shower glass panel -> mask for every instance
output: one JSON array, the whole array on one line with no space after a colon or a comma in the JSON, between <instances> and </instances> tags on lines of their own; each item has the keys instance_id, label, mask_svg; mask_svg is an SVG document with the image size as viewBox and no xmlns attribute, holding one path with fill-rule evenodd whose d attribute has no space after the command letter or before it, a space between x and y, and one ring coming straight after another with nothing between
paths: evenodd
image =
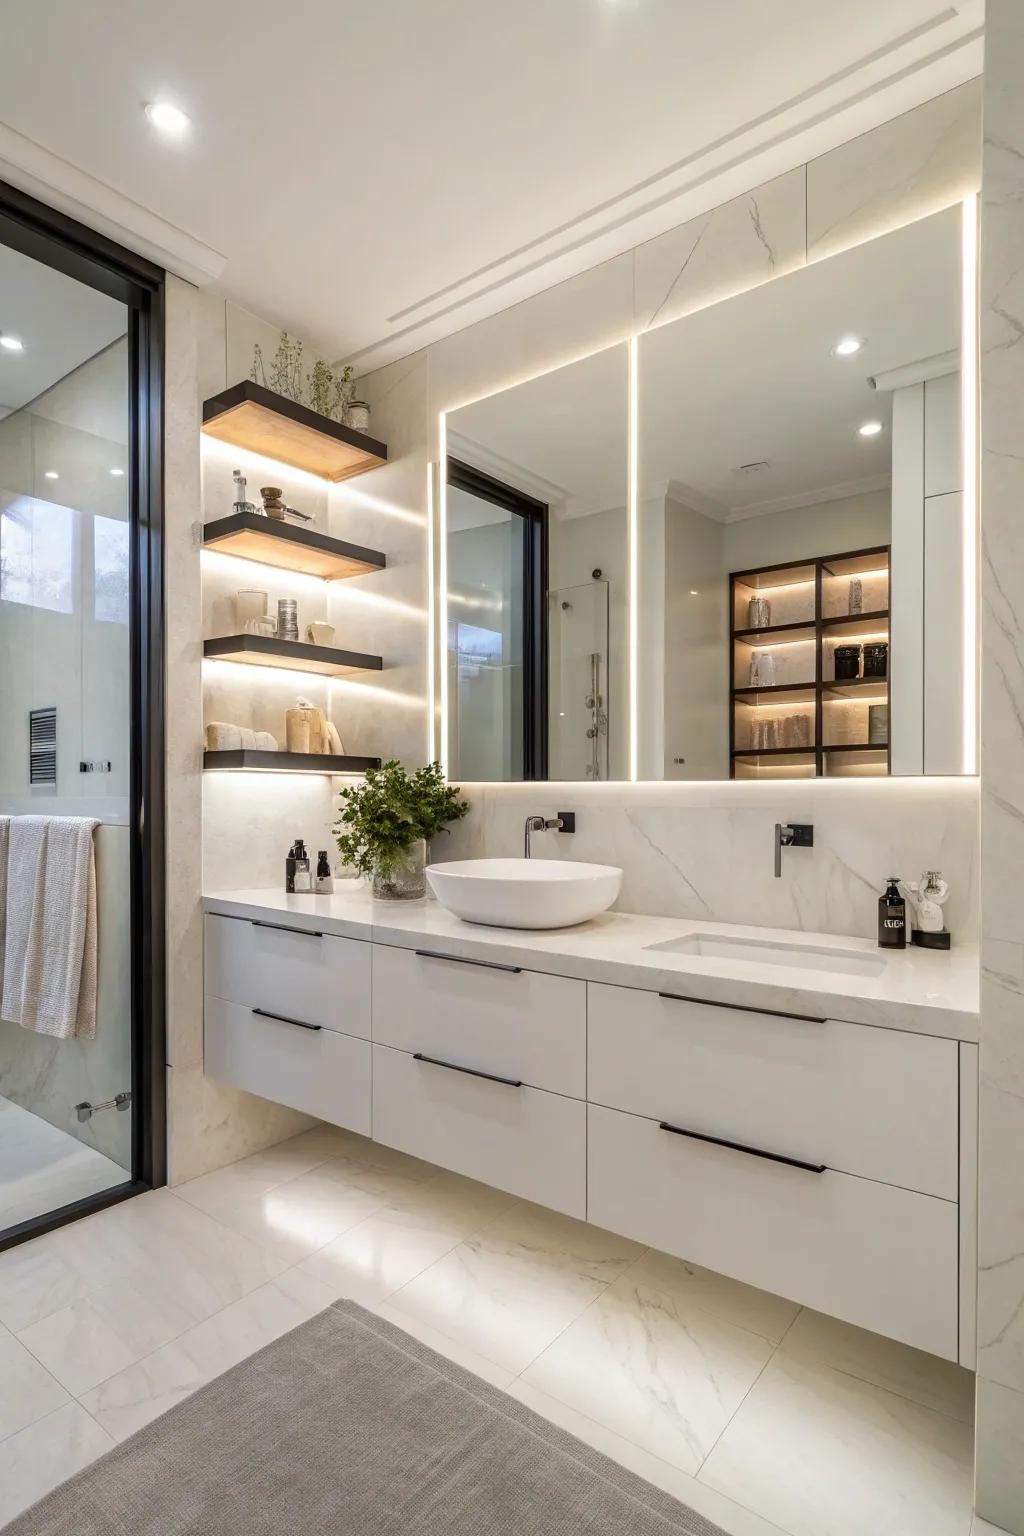
<instances>
[{"instance_id":1,"label":"shower glass panel","mask_svg":"<svg viewBox=\"0 0 1024 1536\"><path fill-rule=\"evenodd\" d=\"M548 599L549 667L550 777L568 781L605 780L608 776L608 729L609 713L608 680L609 615L608 581L597 580L552 591Z\"/></svg>"},{"instance_id":2,"label":"shower glass panel","mask_svg":"<svg viewBox=\"0 0 1024 1536\"><path fill-rule=\"evenodd\" d=\"M128 305L31 256L0 243L0 656L0 814L7 861L7 916L0 1012L0 1234L131 1182L133 1177L132 933L132 591L130 494L132 483L132 316ZM89 983L88 939L76 970L76 925L70 921L57 931L59 964L72 972L72 1018L59 1024L29 998L32 947L42 879L49 894L58 875L34 829L48 840L68 817L95 852L96 981ZM57 886L60 901L67 900L84 923L88 879Z\"/></svg>"}]
</instances>

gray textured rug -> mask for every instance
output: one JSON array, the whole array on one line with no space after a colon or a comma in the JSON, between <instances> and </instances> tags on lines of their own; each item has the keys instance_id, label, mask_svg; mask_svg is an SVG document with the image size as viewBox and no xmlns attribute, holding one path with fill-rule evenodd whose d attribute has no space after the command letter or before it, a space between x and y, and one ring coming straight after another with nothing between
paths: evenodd
<instances>
[{"instance_id":1,"label":"gray textured rug","mask_svg":"<svg viewBox=\"0 0 1024 1536\"><path fill-rule=\"evenodd\" d=\"M343 1300L266 1347L150 1424L15 1520L4 1536L270 1536L541 1536L722 1536L719 1528L388 1323Z\"/></svg>"}]
</instances>

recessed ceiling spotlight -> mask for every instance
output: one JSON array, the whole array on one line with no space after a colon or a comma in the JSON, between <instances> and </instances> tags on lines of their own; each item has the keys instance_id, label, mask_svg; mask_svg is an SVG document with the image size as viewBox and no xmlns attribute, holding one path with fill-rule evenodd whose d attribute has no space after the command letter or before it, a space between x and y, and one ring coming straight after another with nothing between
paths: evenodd
<instances>
[{"instance_id":1,"label":"recessed ceiling spotlight","mask_svg":"<svg viewBox=\"0 0 1024 1536\"><path fill-rule=\"evenodd\" d=\"M698 589L689 589L689 596L696 597L700 595Z\"/></svg>"},{"instance_id":2,"label":"recessed ceiling spotlight","mask_svg":"<svg viewBox=\"0 0 1024 1536\"><path fill-rule=\"evenodd\" d=\"M24 349L22 341L14 336L5 334L0 334L0 346L6 350L12 352L20 352Z\"/></svg>"},{"instance_id":3,"label":"recessed ceiling spotlight","mask_svg":"<svg viewBox=\"0 0 1024 1536\"><path fill-rule=\"evenodd\" d=\"M190 127L190 119L180 108L168 102L158 101L145 105L145 113L150 122L161 132L169 135L180 136Z\"/></svg>"},{"instance_id":4,"label":"recessed ceiling spotlight","mask_svg":"<svg viewBox=\"0 0 1024 1536\"><path fill-rule=\"evenodd\" d=\"M123 468L118 467L114 467L110 469L110 474L115 477L123 477L124 473Z\"/></svg>"},{"instance_id":5,"label":"recessed ceiling spotlight","mask_svg":"<svg viewBox=\"0 0 1024 1536\"><path fill-rule=\"evenodd\" d=\"M883 430L883 423L876 420L871 420L862 424L859 429L859 434L863 437L872 437L880 434Z\"/></svg>"},{"instance_id":6,"label":"recessed ceiling spotlight","mask_svg":"<svg viewBox=\"0 0 1024 1536\"><path fill-rule=\"evenodd\" d=\"M44 471L44 478L51 480L57 480L59 476L58 472L51 470Z\"/></svg>"},{"instance_id":7,"label":"recessed ceiling spotlight","mask_svg":"<svg viewBox=\"0 0 1024 1536\"><path fill-rule=\"evenodd\" d=\"M848 335L841 338L831 349L832 355L836 357L848 357L857 354L864 345L864 338L852 335Z\"/></svg>"}]
</instances>

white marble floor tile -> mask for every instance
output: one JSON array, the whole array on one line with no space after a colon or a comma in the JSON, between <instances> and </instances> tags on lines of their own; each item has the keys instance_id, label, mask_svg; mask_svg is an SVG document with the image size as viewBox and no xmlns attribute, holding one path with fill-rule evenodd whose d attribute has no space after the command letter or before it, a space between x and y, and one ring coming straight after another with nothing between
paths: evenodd
<instances>
[{"instance_id":1,"label":"white marble floor tile","mask_svg":"<svg viewBox=\"0 0 1024 1536\"><path fill-rule=\"evenodd\" d=\"M772 1355L774 1345L760 1335L738 1327L688 1302L683 1296L635 1278L633 1268L611 1286L524 1371L522 1379L685 1472L694 1475Z\"/></svg>"},{"instance_id":2,"label":"white marble floor tile","mask_svg":"<svg viewBox=\"0 0 1024 1536\"><path fill-rule=\"evenodd\" d=\"M0 1253L0 1324L16 1332L88 1294L88 1284L79 1270L62 1255L58 1232L43 1235Z\"/></svg>"},{"instance_id":3,"label":"white marble floor tile","mask_svg":"<svg viewBox=\"0 0 1024 1536\"><path fill-rule=\"evenodd\" d=\"M628 1271L629 1279L635 1283L670 1292L682 1304L695 1306L739 1327L758 1334L776 1344L787 1334L801 1310L798 1304L650 1248Z\"/></svg>"},{"instance_id":4,"label":"white marble floor tile","mask_svg":"<svg viewBox=\"0 0 1024 1536\"><path fill-rule=\"evenodd\" d=\"M529 1384L520 1376L507 1389L509 1394L540 1415L716 1524L731 1536L787 1536L780 1529L678 1468L642 1449L630 1441Z\"/></svg>"},{"instance_id":5,"label":"white marble floor tile","mask_svg":"<svg viewBox=\"0 0 1024 1536\"><path fill-rule=\"evenodd\" d=\"M0 1440L12 1435L51 1413L67 1401L68 1394L53 1376L23 1344L5 1330L0 1335Z\"/></svg>"},{"instance_id":6,"label":"white marble floor tile","mask_svg":"<svg viewBox=\"0 0 1024 1536\"><path fill-rule=\"evenodd\" d=\"M886 1389L973 1425L975 1376L960 1366L822 1314L807 1310L802 1312L782 1342L785 1355L810 1364L822 1364Z\"/></svg>"},{"instance_id":7,"label":"white marble floor tile","mask_svg":"<svg viewBox=\"0 0 1024 1536\"><path fill-rule=\"evenodd\" d=\"M812 1366L786 1356L784 1348L777 1353L703 1465L699 1479L798 1536L968 1536L971 1525L973 1438L969 1425L825 1366Z\"/></svg>"},{"instance_id":8,"label":"white marble floor tile","mask_svg":"<svg viewBox=\"0 0 1024 1536\"><path fill-rule=\"evenodd\" d=\"M379 1208L385 1202L385 1195L350 1186L328 1172L328 1163L262 1191L243 1188L231 1180L213 1184L220 1174L208 1175L196 1182L206 1186L200 1191L187 1184L174 1191L179 1198L195 1206L226 1227L255 1243L283 1266L294 1265Z\"/></svg>"},{"instance_id":9,"label":"white marble floor tile","mask_svg":"<svg viewBox=\"0 0 1024 1536\"><path fill-rule=\"evenodd\" d=\"M127 1346L118 1334L86 1298L56 1312L29 1327L19 1335L19 1340L61 1384L72 1396L78 1396L101 1381L132 1363L139 1355Z\"/></svg>"},{"instance_id":10,"label":"white marble floor tile","mask_svg":"<svg viewBox=\"0 0 1024 1536\"><path fill-rule=\"evenodd\" d=\"M515 1373L524 1369L642 1251L637 1245L579 1221L523 1203L456 1248L393 1294L391 1304L400 1312L416 1318Z\"/></svg>"},{"instance_id":11,"label":"white marble floor tile","mask_svg":"<svg viewBox=\"0 0 1024 1536\"><path fill-rule=\"evenodd\" d=\"M50 1415L0 1443L0 1526L5 1525L49 1492L111 1449L115 1442L78 1403L70 1401Z\"/></svg>"},{"instance_id":12,"label":"white marble floor tile","mask_svg":"<svg viewBox=\"0 0 1024 1536\"><path fill-rule=\"evenodd\" d=\"M453 1249L463 1239L496 1220L515 1203L513 1199L458 1175L444 1174L371 1214L304 1261L298 1268L329 1286L336 1297L344 1296L369 1306L387 1297Z\"/></svg>"},{"instance_id":13,"label":"white marble floor tile","mask_svg":"<svg viewBox=\"0 0 1024 1536\"><path fill-rule=\"evenodd\" d=\"M156 1352L113 1376L82 1396L84 1406L113 1438L120 1441L185 1398L201 1386L320 1311L334 1298L312 1278L289 1271L211 1316Z\"/></svg>"}]
</instances>

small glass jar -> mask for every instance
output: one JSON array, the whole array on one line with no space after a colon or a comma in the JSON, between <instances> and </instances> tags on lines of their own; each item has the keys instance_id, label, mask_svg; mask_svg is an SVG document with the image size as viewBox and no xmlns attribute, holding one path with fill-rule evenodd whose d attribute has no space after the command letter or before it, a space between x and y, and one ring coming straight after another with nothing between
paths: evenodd
<instances>
[{"instance_id":1,"label":"small glass jar","mask_svg":"<svg viewBox=\"0 0 1024 1536\"><path fill-rule=\"evenodd\" d=\"M345 406L343 416L344 425L354 430L368 433L370 425L370 407L365 401L352 400Z\"/></svg>"},{"instance_id":2,"label":"small glass jar","mask_svg":"<svg viewBox=\"0 0 1024 1536\"><path fill-rule=\"evenodd\" d=\"M375 899L387 901L398 901L422 899L426 893L425 869L426 861L426 845L424 839L419 839L400 852L390 856L375 867L371 879L371 891Z\"/></svg>"}]
</instances>

